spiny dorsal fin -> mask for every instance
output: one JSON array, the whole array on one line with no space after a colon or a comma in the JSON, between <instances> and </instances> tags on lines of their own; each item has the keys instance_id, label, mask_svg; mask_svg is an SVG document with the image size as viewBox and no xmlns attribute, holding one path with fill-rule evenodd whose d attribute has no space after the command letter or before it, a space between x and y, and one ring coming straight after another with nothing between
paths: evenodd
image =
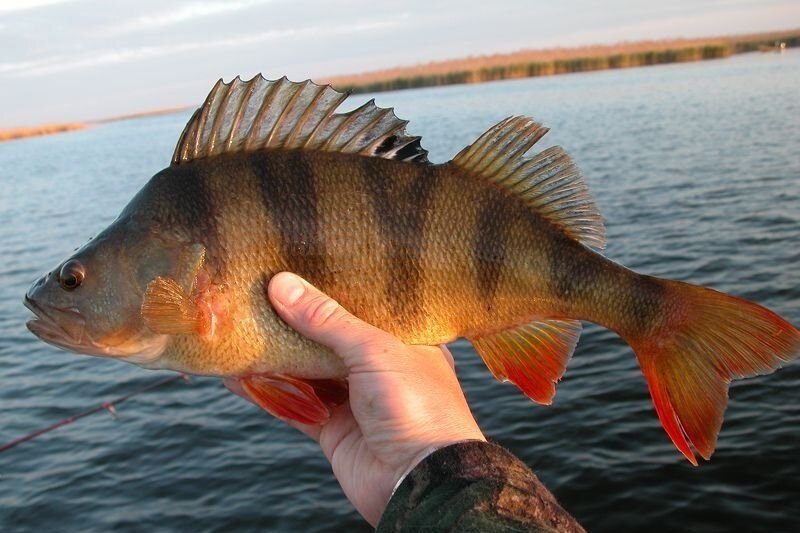
<instances>
[{"instance_id":1,"label":"spiny dorsal fin","mask_svg":"<svg viewBox=\"0 0 800 533\"><path fill-rule=\"evenodd\" d=\"M378 108L372 99L349 113L334 113L347 96L327 85L318 85L308 80L299 83L290 81L285 77L271 82L258 75L248 81L243 81L238 77L228 83L219 80L209 94L204 103L194 114L183 131L172 158L172 164L177 165L225 153L253 151L278 148L334 151L408 161L427 162L427 151L420 146L420 138L407 135L405 129L407 122L398 118L391 109Z\"/></svg>"},{"instance_id":2,"label":"spiny dorsal fin","mask_svg":"<svg viewBox=\"0 0 800 533\"><path fill-rule=\"evenodd\" d=\"M569 236L597 249L603 249L606 243L605 230L601 216L577 167L561 147L551 147L530 158L525 158L524 154L549 130L527 117L509 117L488 130L472 144L466 147L453 159L453 163L493 183L520 198L538 214L559 227Z\"/></svg>"},{"instance_id":3,"label":"spiny dorsal fin","mask_svg":"<svg viewBox=\"0 0 800 533\"><path fill-rule=\"evenodd\" d=\"M562 377L576 345L581 332L581 322L572 320L557 320L553 319L534 322L489 335L469 339L495 377L501 381L511 381L531 399L541 404L551 404L556 391L556 384Z\"/></svg>"}]
</instances>

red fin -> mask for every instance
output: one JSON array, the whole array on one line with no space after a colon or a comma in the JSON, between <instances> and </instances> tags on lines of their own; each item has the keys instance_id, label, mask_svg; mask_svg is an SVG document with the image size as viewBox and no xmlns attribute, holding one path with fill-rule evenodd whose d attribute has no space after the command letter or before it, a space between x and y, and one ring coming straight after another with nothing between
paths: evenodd
<instances>
[{"instance_id":1,"label":"red fin","mask_svg":"<svg viewBox=\"0 0 800 533\"><path fill-rule=\"evenodd\" d=\"M328 406L337 406L346 402L348 398L348 382L344 379L309 379L304 380L313 387L316 394L321 401Z\"/></svg>"},{"instance_id":2,"label":"red fin","mask_svg":"<svg viewBox=\"0 0 800 533\"><path fill-rule=\"evenodd\" d=\"M770 373L799 354L800 348L800 332L776 314L756 304L709 289L681 283L661 280L665 285L667 297L674 303L662 326L657 329L658 335L643 335L642 339L630 341L647 381L656 411L664 428L673 442L692 464L698 465L692 448L705 459L709 459L714 450L728 399L728 387L732 379Z\"/></svg>"},{"instance_id":3,"label":"red fin","mask_svg":"<svg viewBox=\"0 0 800 533\"><path fill-rule=\"evenodd\" d=\"M261 374L244 377L240 380L244 389L259 406L278 418L295 420L304 424L323 424L330 418L330 407L343 403L347 398L347 385L345 380L326 379L322 380L305 380L281 374Z\"/></svg>"},{"instance_id":4,"label":"red fin","mask_svg":"<svg viewBox=\"0 0 800 533\"><path fill-rule=\"evenodd\" d=\"M551 404L556 390L555 384L561 379L581 332L581 322L569 320L548 320L531 323L491 335L469 339L494 376L501 381L509 380L520 388L530 399L542 404Z\"/></svg>"}]
</instances>

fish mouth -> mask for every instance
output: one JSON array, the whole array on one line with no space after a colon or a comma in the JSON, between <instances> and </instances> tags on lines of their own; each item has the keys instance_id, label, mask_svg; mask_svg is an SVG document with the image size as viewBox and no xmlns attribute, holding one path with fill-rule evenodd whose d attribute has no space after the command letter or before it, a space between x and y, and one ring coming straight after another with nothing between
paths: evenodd
<instances>
[{"instance_id":1,"label":"fish mouth","mask_svg":"<svg viewBox=\"0 0 800 533\"><path fill-rule=\"evenodd\" d=\"M24 300L24 305L36 315L25 323L28 329L35 335L45 342L49 344L75 352L93 355L104 355L86 334L86 319L75 309L65 309L49 306L45 308L39 305L26 294Z\"/></svg>"},{"instance_id":2,"label":"fish mouth","mask_svg":"<svg viewBox=\"0 0 800 533\"><path fill-rule=\"evenodd\" d=\"M34 313L35 317L26 322L27 328L35 335L43 341L54 346L80 354L103 357L113 357L144 366L153 364L164 351L167 341L167 336L163 335L130 343L124 343L113 345L99 343L92 339L86 330L86 319L79 311L73 308L60 308L53 306L45 307L36 303L27 293L24 299L24 306Z\"/></svg>"}]
</instances>

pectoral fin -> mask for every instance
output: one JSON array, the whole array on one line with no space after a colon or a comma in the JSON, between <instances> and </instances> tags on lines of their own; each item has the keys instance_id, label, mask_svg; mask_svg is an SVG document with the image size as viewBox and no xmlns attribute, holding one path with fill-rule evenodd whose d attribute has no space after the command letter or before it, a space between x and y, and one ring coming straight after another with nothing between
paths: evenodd
<instances>
[{"instance_id":1,"label":"pectoral fin","mask_svg":"<svg viewBox=\"0 0 800 533\"><path fill-rule=\"evenodd\" d=\"M210 317L197 306L192 298L174 279L158 277L149 284L145 292L141 310L143 319L148 328L156 333L165 334L205 334L210 328Z\"/></svg>"},{"instance_id":2,"label":"pectoral fin","mask_svg":"<svg viewBox=\"0 0 800 533\"><path fill-rule=\"evenodd\" d=\"M245 377L240 380L243 388L255 403L277 418L293 420L305 424L324 424L330 417L330 408L347 401L347 382L342 379L334 379L306 380L282 374L259 374Z\"/></svg>"}]
</instances>

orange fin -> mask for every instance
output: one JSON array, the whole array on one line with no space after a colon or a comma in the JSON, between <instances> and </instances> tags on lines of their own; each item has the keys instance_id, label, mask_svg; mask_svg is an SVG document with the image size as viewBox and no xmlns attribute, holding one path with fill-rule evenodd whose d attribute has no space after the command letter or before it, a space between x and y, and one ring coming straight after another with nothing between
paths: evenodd
<instances>
[{"instance_id":1,"label":"orange fin","mask_svg":"<svg viewBox=\"0 0 800 533\"><path fill-rule=\"evenodd\" d=\"M709 289L661 279L667 290L667 297L673 304L656 335L643 335L641 339L630 341L647 381L655 408L662 425L675 445L693 465L698 464L692 448L707 461L713 453L727 403L729 382L733 379L770 373L797 356L800 349L800 332L776 314L754 303Z\"/></svg>"},{"instance_id":2,"label":"orange fin","mask_svg":"<svg viewBox=\"0 0 800 533\"><path fill-rule=\"evenodd\" d=\"M304 381L311 385L319 399L327 406L332 407L340 405L344 403L348 400L349 395L348 382L344 379L306 379Z\"/></svg>"},{"instance_id":3,"label":"orange fin","mask_svg":"<svg viewBox=\"0 0 800 533\"><path fill-rule=\"evenodd\" d=\"M556 390L556 383L561 379L581 333L581 325L579 321L567 320L543 320L493 334L469 339L495 377L502 381L511 381L535 402L547 405L551 404Z\"/></svg>"},{"instance_id":4,"label":"orange fin","mask_svg":"<svg viewBox=\"0 0 800 533\"><path fill-rule=\"evenodd\" d=\"M306 380L282 374L259 374L241 378L241 384L250 397L261 407L277 418L294 420L304 424L324 424L330 418L330 408L346 401L348 389L346 379L328 379Z\"/></svg>"},{"instance_id":5,"label":"orange fin","mask_svg":"<svg viewBox=\"0 0 800 533\"><path fill-rule=\"evenodd\" d=\"M149 284L145 292L141 309L142 316L147 327L156 333L165 334L180 334L203 333L207 328L207 317L201 311L191 298L175 280L168 278L158 277Z\"/></svg>"}]
</instances>

